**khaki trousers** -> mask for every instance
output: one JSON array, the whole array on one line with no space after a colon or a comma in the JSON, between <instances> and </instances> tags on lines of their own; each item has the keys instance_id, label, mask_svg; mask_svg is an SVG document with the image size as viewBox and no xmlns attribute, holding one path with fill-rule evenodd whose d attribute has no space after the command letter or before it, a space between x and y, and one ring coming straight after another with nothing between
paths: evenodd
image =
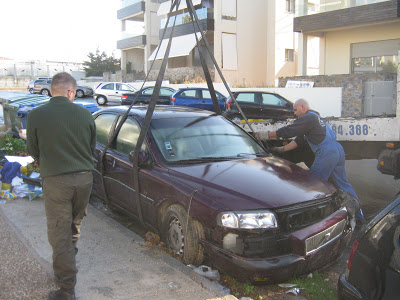
<instances>
[{"instance_id":1,"label":"khaki trousers","mask_svg":"<svg viewBox=\"0 0 400 300\"><path fill-rule=\"evenodd\" d=\"M75 259L76 254L75 250L80 234L80 228L87 209L93 182L93 176L91 172L83 172L81 173L73 173L47 177L43 181L43 190L45 198L45 207L47 223L48 240L53 250L53 269L57 284L62 288L67 289L75 288L77 271Z\"/></svg>"}]
</instances>

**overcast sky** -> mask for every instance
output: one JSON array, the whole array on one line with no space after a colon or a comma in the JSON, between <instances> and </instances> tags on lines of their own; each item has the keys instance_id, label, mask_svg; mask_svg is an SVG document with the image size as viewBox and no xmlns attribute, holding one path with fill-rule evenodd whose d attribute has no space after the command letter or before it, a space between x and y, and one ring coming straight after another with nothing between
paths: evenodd
<instances>
[{"instance_id":1,"label":"overcast sky","mask_svg":"<svg viewBox=\"0 0 400 300\"><path fill-rule=\"evenodd\" d=\"M116 16L121 4L121 0L108 0L104 1L98 0L0 0L0 57L14 58L20 60L50 60L79 62L87 59L87 55L90 51L95 52L97 47L109 55L113 52L117 58L121 56L116 47L116 41L120 39L120 22Z\"/></svg>"}]
</instances>

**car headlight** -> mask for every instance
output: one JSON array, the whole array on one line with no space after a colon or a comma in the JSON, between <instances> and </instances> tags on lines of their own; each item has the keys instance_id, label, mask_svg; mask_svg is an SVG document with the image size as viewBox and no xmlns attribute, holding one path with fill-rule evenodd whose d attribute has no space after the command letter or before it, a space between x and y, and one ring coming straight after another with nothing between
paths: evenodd
<instances>
[{"instance_id":1,"label":"car headlight","mask_svg":"<svg viewBox=\"0 0 400 300\"><path fill-rule=\"evenodd\" d=\"M219 213L217 217L217 221L218 225L229 228L246 229L269 229L278 228L278 225L276 217L274 213L267 210L261 211L237 211L223 212Z\"/></svg>"}]
</instances>

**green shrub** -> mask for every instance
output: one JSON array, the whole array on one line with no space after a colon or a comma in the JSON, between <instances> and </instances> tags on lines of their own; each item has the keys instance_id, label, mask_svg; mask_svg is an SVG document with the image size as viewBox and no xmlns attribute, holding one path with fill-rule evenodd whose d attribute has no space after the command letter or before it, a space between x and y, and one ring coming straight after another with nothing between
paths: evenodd
<instances>
[{"instance_id":1,"label":"green shrub","mask_svg":"<svg viewBox=\"0 0 400 300\"><path fill-rule=\"evenodd\" d=\"M26 151L26 146L25 141L19 138L15 138L11 135L6 135L1 139L0 144L0 150L4 152L7 155L18 155Z\"/></svg>"}]
</instances>

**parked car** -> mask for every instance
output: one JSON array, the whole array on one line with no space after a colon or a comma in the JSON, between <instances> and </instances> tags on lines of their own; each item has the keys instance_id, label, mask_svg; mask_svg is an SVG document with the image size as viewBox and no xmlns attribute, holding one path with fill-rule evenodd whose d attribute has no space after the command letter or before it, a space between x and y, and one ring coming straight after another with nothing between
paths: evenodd
<instances>
[{"instance_id":1,"label":"parked car","mask_svg":"<svg viewBox=\"0 0 400 300\"><path fill-rule=\"evenodd\" d=\"M104 105L108 102L116 102L120 103L121 101L121 96L126 93L135 91L136 89L130 85L125 83L115 82L101 82L95 89L94 93L94 97L99 105Z\"/></svg>"},{"instance_id":2,"label":"parked car","mask_svg":"<svg viewBox=\"0 0 400 300\"><path fill-rule=\"evenodd\" d=\"M240 277L255 281L284 280L294 275L307 274L333 261L341 254L351 235L347 210L339 203L333 186L288 161L272 156L249 134L222 116L202 110L172 106L156 106L149 129L139 154L140 207L135 198L132 157L148 107L138 106L132 108L125 122L105 153L103 163L100 159L105 147L128 107L114 106L94 113L97 135L93 195L105 199L105 190L109 207L119 209L136 218L141 215L137 208L141 207L144 223L151 229L160 234L166 245L187 264L200 265L206 251L216 267ZM104 188L100 170L103 170Z\"/></svg>"},{"instance_id":3,"label":"parked car","mask_svg":"<svg viewBox=\"0 0 400 300\"><path fill-rule=\"evenodd\" d=\"M51 96L51 90L50 92L51 84L51 80L46 80L48 81L41 81L37 83L34 84L34 86L33 93L37 93L48 96ZM92 96L93 94L93 89L87 86L85 86L77 85L76 94L76 98L80 98Z\"/></svg>"},{"instance_id":4,"label":"parked car","mask_svg":"<svg viewBox=\"0 0 400 300\"><path fill-rule=\"evenodd\" d=\"M339 277L338 288L339 299L400 299L400 194L387 206L368 224L360 231L353 245L351 253L348 262L346 271Z\"/></svg>"},{"instance_id":5,"label":"parked car","mask_svg":"<svg viewBox=\"0 0 400 300\"><path fill-rule=\"evenodd\" d=\"M194 107L192 108L198 108L211 111L215 111L214 105L212 101L211 95L208 89L204 88L183 88L178 91L171 96L171 105ZM221 111L225 111L226 107L226 97L217 91L215 91L217 96L218 101Z\"/></svg>"},{"instance_id":6,"label":"parked car","mask_svg":"<svg viewBox=\"0 0 400 300\"><path fill-rule=\"evenodd\" d=\"M35 79L37 80L33 80L29 82L27 89L29 92L30 93L32 94L33 93L34 85L37 83L43 82L48 80L50 79Z\"/></svg>"},{"instance_id":7,"label":"parked car","mask_svg":"<svg viewBox=\"0 0 400 300\"><path fill-rule=\"evenodd\" d=\"M278 94L258 91L243 91L239 92L235 92L233 95L238 103L247 119L285 119L294 117L293 103ZM234 122L239 123L243 118L238 109L234 101L229 97L227 101L227 109L224 116L230 119Z\"/></svg>"},{"instance_id":8,"label":"parked car","mask_svg":"<svg viewBox=\"0 0 400 300\"><path fill-rule=\"evenodd\" d=\"M154 89L154 87L146 87L133 93L127 93L122 95L121 100L121 104L124 105L129 105L134 101L135 101L134 105L142 105L147 104L149 103L153 93ZM168 87L161 87L160 90L157 103L158 104L170 105L170 99L172 94L176 92L177 91L173 89Z\"/></svg>"}]
</instances>

